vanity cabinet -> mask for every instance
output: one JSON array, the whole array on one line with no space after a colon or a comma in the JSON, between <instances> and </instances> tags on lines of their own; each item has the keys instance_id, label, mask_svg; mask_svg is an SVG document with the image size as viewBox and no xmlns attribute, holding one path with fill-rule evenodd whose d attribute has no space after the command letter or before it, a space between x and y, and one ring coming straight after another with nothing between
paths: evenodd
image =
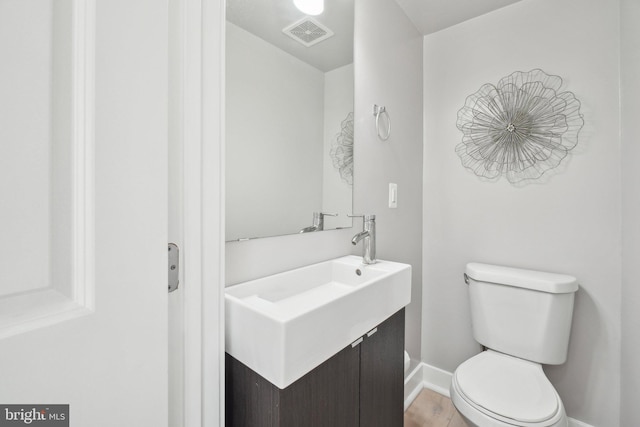
<instances>
[{"instance_id":1,"label":"vanity cabinet","mask_svg":"<svg viewBox=\"0 0 640 427\"><path fill-rule=\"evenodd\" d=\"M371 335L365 334L358 345L348 346L285 389L280 389L229 355L226 355L226 427L403 427L404 308L376 327Z\"/></svg>"}]
</instances>

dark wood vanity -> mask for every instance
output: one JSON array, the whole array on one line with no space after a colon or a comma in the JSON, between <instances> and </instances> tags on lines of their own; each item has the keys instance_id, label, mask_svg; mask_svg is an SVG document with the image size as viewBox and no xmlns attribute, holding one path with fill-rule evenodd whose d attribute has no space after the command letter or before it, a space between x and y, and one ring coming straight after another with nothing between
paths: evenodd
<instances>
[{"instance_id":1,"label":"dark wood vanity","mask_svg":"<svg viewBox=\"0 0 640 427\"><path fill-rule=\"evenodd\" d=\"M365 334L359 344L348 346L292 384L284 389L280 389L226 353L226 408L226 427L403 427L403 395L404 337L405 317L403 308L379 325L372 335Z\"/></svg>"}]
</instances>

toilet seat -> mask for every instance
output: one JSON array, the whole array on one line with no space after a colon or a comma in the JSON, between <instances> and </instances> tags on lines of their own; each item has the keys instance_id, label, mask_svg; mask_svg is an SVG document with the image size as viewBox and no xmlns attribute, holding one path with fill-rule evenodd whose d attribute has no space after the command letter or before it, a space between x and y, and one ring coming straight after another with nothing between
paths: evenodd
<instances>
[{"instance_id":1,"label":"toilet seat","mask_svg":"<svg viewBox=\"0 0 640 427\"><path fill-rule=\"evenodd\" d=\"M521 359L493 351L488 350L462 363L455 372L452 381L452 392L458 395L470 409L481 413L495 421L494 425L529 427L537 427L561 425L560 421L566 418L561 401L556 391L545 375L540 364Z\"/></svg>"}]
</instances>

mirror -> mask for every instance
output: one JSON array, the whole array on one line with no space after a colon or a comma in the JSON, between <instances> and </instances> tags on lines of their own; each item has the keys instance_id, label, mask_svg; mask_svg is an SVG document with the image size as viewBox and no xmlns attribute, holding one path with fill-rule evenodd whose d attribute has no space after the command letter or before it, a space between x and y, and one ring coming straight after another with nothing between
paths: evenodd
<instances>
[{"instance_id":1,"label":"mirror","mask_svg":"<svg viewBox=\"0 0 640 427\"><path fill-rule=\"evenodd\" d=\"M254 238L351 227L352 197L353 167L353 37L354 0L325 0L324 12L317 16L306 16L295 7L292 0L227 0L226 17L226 241L233 241ZM339 214L334 217L322 213Z\"/></svg>"}]
</instances>

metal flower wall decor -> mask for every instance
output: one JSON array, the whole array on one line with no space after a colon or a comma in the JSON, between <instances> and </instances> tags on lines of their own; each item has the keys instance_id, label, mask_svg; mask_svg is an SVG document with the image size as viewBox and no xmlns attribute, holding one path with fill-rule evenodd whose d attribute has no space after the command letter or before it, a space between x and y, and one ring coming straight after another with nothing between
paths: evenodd
<instances>
[{"instance_id":1,"label":"metal flower wall decor","mask_svg":"<svg viewBox=\"0 0 640 427\"><path fill-rule=\"evenodd\" d=\"M545 172L558 166L578 142L578 135L585 122L580 111L580 103L570 91L559 92L563 82L561 77L547 74L538 68L528 72L515 72L499 81L497 85L485 84L475 93L467 97L464 107L457 112L457 127L463 134L462 142L456 146L456 152L461 159L463 166L471 170L478 176L490 179L496 179L504 175L510 183L540 178Z\"/></svg>"},{"instance_id":2,"label":"metal flower wall decor","mask_svg":"<svg viewBox=\"0 0 640 427\"><path fill-rule=\"evenodd\" d=\"M336 137L336 141L329 152L332 159L334 167L338 170L343 181L351 185L353 184L353 148L354 140L353 121L354 119L353 112L349 112L347 116L341 123L341 131Z\"/></svg>"}]
</instances>

